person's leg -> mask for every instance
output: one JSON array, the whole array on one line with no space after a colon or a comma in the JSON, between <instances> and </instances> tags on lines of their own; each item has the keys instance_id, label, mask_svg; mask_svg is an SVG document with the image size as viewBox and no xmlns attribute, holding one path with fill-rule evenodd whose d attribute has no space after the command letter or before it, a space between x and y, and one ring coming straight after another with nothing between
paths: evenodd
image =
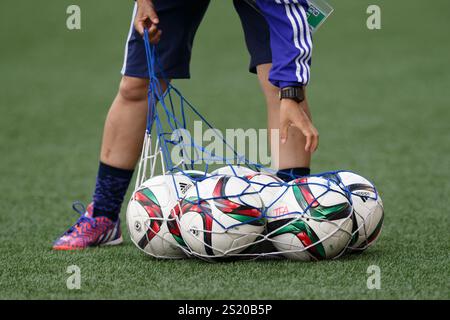
<instances>
[{"instance_id":1,"label":"person's leg","mask_svg":"<svg viewBox=\"0 0 450 320\"><path fill-rule=\"evenodd\" d=\"M148 79L139 78L124 76L121 81L118 93L111 106L105 121L103 137L100 158L101 162L113 167L129 170L133 170L139 157L141 151L146 125L148 104L147 103L147 97Z\"/></svg>"},{"instance_id":2,"label":"person's leg","mask_svg":"<svg viewBox=\"0 0 450 320\"><path fill-rule=\"evenodd\" d=\"M73 208L83 216L74 225L55 242L53 248L57 250L67 250L80 249L101 244L117 244L122 242L119 213L141 151L146 126L147 104L148 73L144 41L133 26L136 11L135 7L125 50L125 56L122 71L123 78L120 84L119 91L108 113L105 124L99 166L93 198L93 202L87 207L85 214L78 205ZM165 32L157 46L158 55L163 69L155 72L162 78L166 79L181 78L189 78L189 66L192 43L197 29L209 3L209 0L199 0L192 4L179 1L156 0L155 5L160 19L159 28ZM161 82L164 91L166 84Z\"/></svg>"},{"instance_id":3,"label":"person's leg","mask_svg":"<svg viewBox=\"0 0 450 320\"><path fill-rule=\"evenodd\" d=\"M112 104L107 116L104 127L103 139L100 156L100 163L96 181L96 185L93 197L93 217L104 216L114 221L117 221L121 206L130 183L133 174L134 168L139 158L142 146L146 125L148 105L147 101L148 79L124 76L121 81L118 93ZM165 82L160 81L162 90L166 90L167 86Z\"/></svg>"},{"instance_id":4,"label":"person's leg","mask_svg":"<svg viewBox=\"0 0 450 320\"><path fill-rule=\"evenodd\" d=\"M304 151L304 146L306 141L304 135L296 128L292 127L289 131L289 136L285 144L277 143L271 140L271 145L274 146L272 150L272 160L278 170L297 168L310 168L311 154ZM263 64L257 66L257 72L259 81L266 100L267 108L268 131L280 129L279 114L280 106L280 102L278 94L278 88L272 85L268 80L271 64ZM310 117L309 109L308 107L308 114ZM307 174L310 172L304 172Z\"/></svg>"},{"instance_id":5,"label":"person's leg","mask_svg":"<svg viewBox=\"0 0 450 320\"><path fill-rule=\"evenodd\" d=\"M103 139L100 157L100 161L92 203L85 209L74 207L79 213L84 215L75 225L54 243L53 248L57 250L66 250L81 249L91 245L107 244L109 245L120 244L122 240L120 222L118 218L121 206L133 175L134 167L140 155L146 125L148 80L146 79L124 76L121 81L118 93L111 106L105 121ZM89 222L93 219L95 219L95 223Z\"/></svg>"},{"instance_id":6,"label":"person's leg","mask_svg":"<svg viewBox=\"0 0 450 320\"><path fill-rule=\"evenodd\" d=\"M278 89L269 82L269 74L272 64L272 58L270 42L270 33L268 25L264 17L259 10L256 4L251 5L244 1L234 0L234 5L239 15L244 32L247 47L251 58L249 71L253 73L257 73L260 84L266 100L267 108L269 138L271 138L271 130L279 130L280 126L280 101L278 95ZM289 131L289 136L286 144L281 144L280 141L271 141L272 165L275 169L278 169L278 176L285 180L291 180L295 177L302 176L310 174L310 168L311 156L304 151L305 139L299 130L292 127Z\"/></svg>"},{"instance_id":7,"label":"person's leg","mask_svg":"<svg viewBox=\"0 0 450 320\"><path fill-rule=\"evenodd\" d=\"M132 22L127 43L124 66L122 71L123 75L119 90L106 119L98 173L95 191L93 197L94 216L105 216L114 221L118 219L121 206L141 151L146 126L147 104L148 72L144 42L141 35L134 29ZM165 33L156 47L161 64L155 66L157 75L164 79L179 78L189 78L189 67L191 55L191 49L196 31L209 4L209 0L203 0L190 4L179 1L154 1L160 19L159 28ZM162 79L160 83L163 91L167 88L167 84Z\"/></svg>"}]
</instances>

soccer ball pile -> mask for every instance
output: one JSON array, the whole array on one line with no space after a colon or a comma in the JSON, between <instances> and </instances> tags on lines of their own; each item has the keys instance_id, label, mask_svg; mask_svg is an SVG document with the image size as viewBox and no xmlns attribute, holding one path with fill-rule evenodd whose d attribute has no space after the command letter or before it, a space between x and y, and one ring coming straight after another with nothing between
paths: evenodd
<instances>
[{"instance_id":1,"label":"soccer ball pile","mask_svg":"<svg viewBox=\"0 0 450 320\"><path fill-rule=\"evenodd\" d=\"M145 253L157 258L175 258L196 257L208 260L217 260L234 257L248 257L275 256L304 261L334 259L347 252L364 250L371 246L379 236L383 223L383 205L375 186L360 175L347 171L340 171L302 178L286 183L272 175L253 171L245 167L227 166L209 173L197 171L186 171L154 177L143 183L133 194L127 208L127 223L133 243Z\"/></svg>"}]
</instances>

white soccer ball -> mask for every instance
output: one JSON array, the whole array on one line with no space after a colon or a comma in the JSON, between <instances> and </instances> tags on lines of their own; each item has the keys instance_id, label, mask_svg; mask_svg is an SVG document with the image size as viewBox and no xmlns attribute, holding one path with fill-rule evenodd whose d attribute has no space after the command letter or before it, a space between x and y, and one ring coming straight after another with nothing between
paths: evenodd
<instances>
[{"instance_id":1,"label":"white soccer ball","mask_svg":"<svg viewBox=\"0 0 450 320\"><path fill-rule=\"evenodd\" d=\"M362 251L373 245L379 236L383 225L384 213L383 203L374 185L365 178L355 173L347 171L341 171L332 175L328 175L327 178L332 179L341 184L350 192L353 205L353 236L348 249L351 251Z\"/></svg>"},{"instance_id":2,"label":"white soccer ball","mask_svg":"<svg viewBox=\"0 0 450 320\"><path fill-rule=\"evenodd\" d=\"M172 211L178 204L179 199L184 197L185 193L194 186L194 182L187 177L182 175L165 175L154 177L144 182L133 194L127 208L126 219L130 235L133 242L137 247L149 255L158 258L180 258L185 257L184 250L180 247L184 245Z\"/></svg>"},{"instance_id":3,"label":"white soccer ball","mask_svg":"<svg viewBox=\"0 0 450 320\"><path fill-rule=\"evenodd\" d=\"M266 209L273 205L275 200L274 196L279 193L285 184L281 179L276 176L266 173L262 173L256 172L247 176L243 177L248 180L255 191L257 191Z\"/></svg>"},{"instance_id":4,"label":"white soccer ball","mask_svg":"<svg viewBox=\"0 0 450 320\"><path fill-rule=\"evenodd\" d=\"M263 205L261 200L256 191L252 189L251 185L243 179L232 176L214 176L197 183L195 188L191 188L181 203L181 212L179 216L179 227L184 241L194 254L205 259L223 257L239 253L253 244L258 237L264 232L265 220L262 215Z\"/></svg>"},{"instance_id":5,"label":"white soccer ball","mask_svg":"<svg viewBox=\"0 0 450 320\"><path fill-rule=\"evenodd\" d=\"M223 175L236 176L240 177L253 174L257 172L255 171L243 166L232 165L228 165L223 167L222 167L211 172L211 176L218 175Z\"/></svg>"},{"instance_id":6,"label":"white soccer ball","mask_svg":"<svg viewBox=\"0 0 450 320\"><path fill-rule=\"evenodd\" d=\"M294 180L277 195L279 199L269 209L267 213L269 238L280 253L290 259L305 261L329 259L337 257L344 252L351 239L352 225L352 207L344 192L334 182L318 177L308 177Z\"/></svg>"},{"instance_id":7,"label":"white soccer ball","mask_svg":"<svg viewBox=\"0 0 450 320\"><path fill-rule=\"evenodd\" d=\"M192 179L193 180L197 181L208 177L211 176L209 173L203 171L197 170L184 170L182 171L176 172L175 175L183 175L188 177Z\"/></svg>"}]
</instances>

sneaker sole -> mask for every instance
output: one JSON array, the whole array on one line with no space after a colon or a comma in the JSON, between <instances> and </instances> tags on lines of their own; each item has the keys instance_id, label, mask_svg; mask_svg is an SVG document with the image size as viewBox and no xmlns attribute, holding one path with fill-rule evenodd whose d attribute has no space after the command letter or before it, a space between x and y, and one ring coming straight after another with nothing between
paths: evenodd
<instances>
[{"instance_id":1,"label":"sneaker sole","mask_svg":"<svg viewBox=\"0 0 450 320\"><path fill-rule=\"evenodd\" d=\"M58 247L52 247L53 250L58 251L72 251L83 250L89 247L76 247L64 246L60 246ZM122 236L119 238L96 246L110 246L119 245L123 243L123 239ZM92 247L97 247L95 246L89 246Z\"/></svg>"},{"instance_id":2,"label":"sneaker sole","mask_svg":"<svg viewBox=\"0 0 450 320\"><path fill-rule=\"evenodd\" d=\"M123 238L121 235L119 238L102 244L100 245L105 246L110 246L119 245L123 243Z\"/></svg>"}]
</instances>

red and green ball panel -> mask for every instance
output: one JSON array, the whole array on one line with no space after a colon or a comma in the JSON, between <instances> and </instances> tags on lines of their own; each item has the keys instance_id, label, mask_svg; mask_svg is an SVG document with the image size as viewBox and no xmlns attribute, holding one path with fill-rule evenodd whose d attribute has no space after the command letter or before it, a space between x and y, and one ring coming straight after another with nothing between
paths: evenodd
<instances>
[{"instance_id":1,"label":"red and green ball panel","mask_svg":"<svg viewBox=\"0 0 450 320\"><path fill-rule=\"evenodd\" d=\"M352 213L352 206L347 202L331 206L324 206L320 204L312 193L307 183L307 179L302 178L295 181L299 184L294 184L292 187L295 198L300 207L304 209L309 207L310 217L322 220L326 220L330 221L342 219L350 217Z\"/></svg>"},{"instance_id":2,"label":"red and green ball panel","mask_svg":"<svg viewBox=\"0 0 450 320\"><path fill-rule=\"evenodd\" d=\"M181 212L180 217L185 212L197 212L201 217L203 221L203 240L205 248L205 252L209 255L213 256L214 254L212 247L212 230L213 220L212 215L211 208L208 202L200 199L196 197L189 197L181 201Z\"/></svg>"},{"instance_id":3,"label":"red and green ball panel","mask_svg":"<svg viewBox=\"0 0 450 320\"><path fill-rule=\"evenodd\" d=\"M225 191L226 185L230 177L225 176L220 178L215 187L213 191L214 203L217 208L222 212L226 214L239 222L257 226L261 226L265 224L265 220L262 217L261 210L257 208L250 206L234 202L229 199L226 195Z\"/></svg>"},{"instance_id":4,"label":"red and green ball panel","mask_svg":"<svg viewBox=\"0 0 450 320\"><path fill-rule=\"evenodd\" d=\"M286 219L281 219L269 223L268 227L269 233L277 229L271 236L272 237L288 233L295 235L306 249L308 253L318 260L322 260L326 258L325 250L319 238L315 232L302 220Z\"/></svg>"},{"instance_id":5,"label":"red and green ball panel","mask_svg":"<svg viewBox=\"0 0 450 320\"><path fill-rule=\"evenodd\" d=\"M144 209L148 215L150 219L150 224L148 229L145 235L141 239L138 243L138 246L143 249L155 236L160 230L163 216L161 208L159 203L156 197L150 189L146 188L138 191L134 194L134 200L138 202ZM160 218L155 220L154 218Z\"/></svg>"}]
</instances>

